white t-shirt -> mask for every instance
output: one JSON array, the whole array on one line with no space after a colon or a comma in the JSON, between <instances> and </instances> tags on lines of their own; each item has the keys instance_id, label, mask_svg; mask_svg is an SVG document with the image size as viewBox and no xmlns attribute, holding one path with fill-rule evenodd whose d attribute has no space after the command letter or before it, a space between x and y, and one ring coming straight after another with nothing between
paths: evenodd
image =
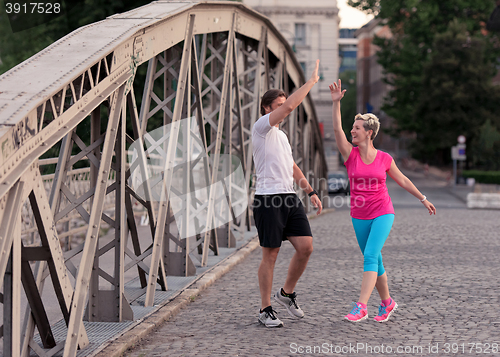
<instances>
[{"instance_id":1,"label":"white t-shirt","mask_svg":"<svg viewBox=\"0 0 500 357\"><path fill-rule=\"evenodd\" d=\"M256 183L256 195L263 195L285 193L295 193L293 185L293 166L294 162L290 145L287 136L275 126L271 127L269 121L269 114L266 114L257 120L252 129L253 156L255 164L257 180Z\"/></svg>"}]
</instances>

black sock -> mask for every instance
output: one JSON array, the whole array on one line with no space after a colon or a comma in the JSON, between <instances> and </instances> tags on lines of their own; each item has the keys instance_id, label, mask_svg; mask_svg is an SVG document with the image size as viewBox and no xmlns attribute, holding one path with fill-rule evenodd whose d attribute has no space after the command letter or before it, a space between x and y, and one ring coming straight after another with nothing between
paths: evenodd
<instances>
[{"instance_id":1,"label":"black sock","mask_svg":"<svg viewBox=\"0 0 500 357\"><path fill-rule=\"evenodd\" d=\"M283 290L285 289L281 288L281 295L285 297L291 297L289 296L293 294L288 294Z\"/></svg>"},{"instance_id":2,"label":"black sock","mask_svg":"<svg viewBox=\"0 0 500 357\"><path fill-rule=\"evenodd\" d=\"M260 313L267 312L268 312L272 311L272 307L271 305L267 307L262 310L260 310Z\"/></svg>"}]
</instances>

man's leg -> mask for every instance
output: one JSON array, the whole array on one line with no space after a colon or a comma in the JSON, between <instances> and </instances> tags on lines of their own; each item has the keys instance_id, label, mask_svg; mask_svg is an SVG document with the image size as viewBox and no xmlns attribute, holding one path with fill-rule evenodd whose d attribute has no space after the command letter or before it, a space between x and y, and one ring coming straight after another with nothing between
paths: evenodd
<instances>
[{"instance_id":1,"label":"man's leg","mask_svg":"<svg viewBox=\"0 0 500 357\"><path fill-rule=\"evenodd\" d=\"M294 247L296 251L293 256L290 263L286 280L283 289L285 293L292 294L299 279L303 273L307 265L309 258L312 253L313 249L313 240L311 236L302 236L300 237L288 237L288 239Z\"/></svg>"},{"instance_id":2,"label":"man's leg","mask_svg":"<svg viewBox=\"0 0 500 357\"><path fill-rule=\"evenodd\" d=\"M258 274L259 283L261 298L261 310L271 305L270 296L271 296L273 279L273 273L275 264L280 248L270 248L262 247L262 259L259 267Z\"/></svg>"},{"instance_id":3,"label":"man's leg","mask_svg":"<svg viewBox=\"0 0 500 357\"><path fill-rule=\"evenodd\" d=\"M304 318L304 313L297 303L296 299L296 295L294 291L296 285L307 265L310 256L313 250L312 241L312 236L293 236L295 237L287 237L296 250L292 258L290 263L286 280L283 290L279 290L274 296L275 301L286 308L288 313L295 318Z\"/></svg>"}]
</instances>

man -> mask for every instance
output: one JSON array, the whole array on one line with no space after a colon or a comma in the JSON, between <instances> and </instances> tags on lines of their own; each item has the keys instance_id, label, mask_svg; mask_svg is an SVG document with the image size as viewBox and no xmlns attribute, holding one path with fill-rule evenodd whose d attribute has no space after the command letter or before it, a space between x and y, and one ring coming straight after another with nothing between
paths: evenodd
<instances>
[{"instance_id":1,"label":"man","mask_svg":"<svg viewBox=\"0 0 500 357\"><path fill-rule=\"evenodd\" d=\"M319 59L310 79L287 99L286 94L279 90L270 90L263 95L261 103L261 117L254 125L252 131L253 155L257 176L254 206L254 216L262 251L262 259L258 272L261 301L261 308L258 320L267 327L280 327L284 325L276 316L270 300L275 262L283 240L289 240L296 251L290 262L288 273L284 286L274 296L274 300L285 307L290 315L295 318L301 318L305 315L296 302L295 287L306 266L313 249L311 229L303 206L295 192L293 185L294 180L309 196L314 207L318 208L317 214L321 213L322 205L316 191L310 186L299 167L294 162L290 145L286 136L279 128L279 124L299 105L318 80Z\"/></svg>"}]
</instances>

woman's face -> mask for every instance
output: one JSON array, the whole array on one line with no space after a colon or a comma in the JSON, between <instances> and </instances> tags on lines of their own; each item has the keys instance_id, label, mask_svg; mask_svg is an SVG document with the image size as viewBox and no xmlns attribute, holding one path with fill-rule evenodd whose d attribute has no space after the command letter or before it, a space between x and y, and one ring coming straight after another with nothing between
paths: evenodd
<instances>
[{"instance_id":1,"label":"woman's face","mask_svg":"<svg viewBox=\"0 0 500 357\"><path fill-rule=\"evenodd\" d=\"M362 120L355 120L353 127L351 131L352 141L353 144L358 144L365 141L371 137L373 131L371 130L365 130L364 125L363 127L364 121Z\"/></svg>"}]
</instances>

